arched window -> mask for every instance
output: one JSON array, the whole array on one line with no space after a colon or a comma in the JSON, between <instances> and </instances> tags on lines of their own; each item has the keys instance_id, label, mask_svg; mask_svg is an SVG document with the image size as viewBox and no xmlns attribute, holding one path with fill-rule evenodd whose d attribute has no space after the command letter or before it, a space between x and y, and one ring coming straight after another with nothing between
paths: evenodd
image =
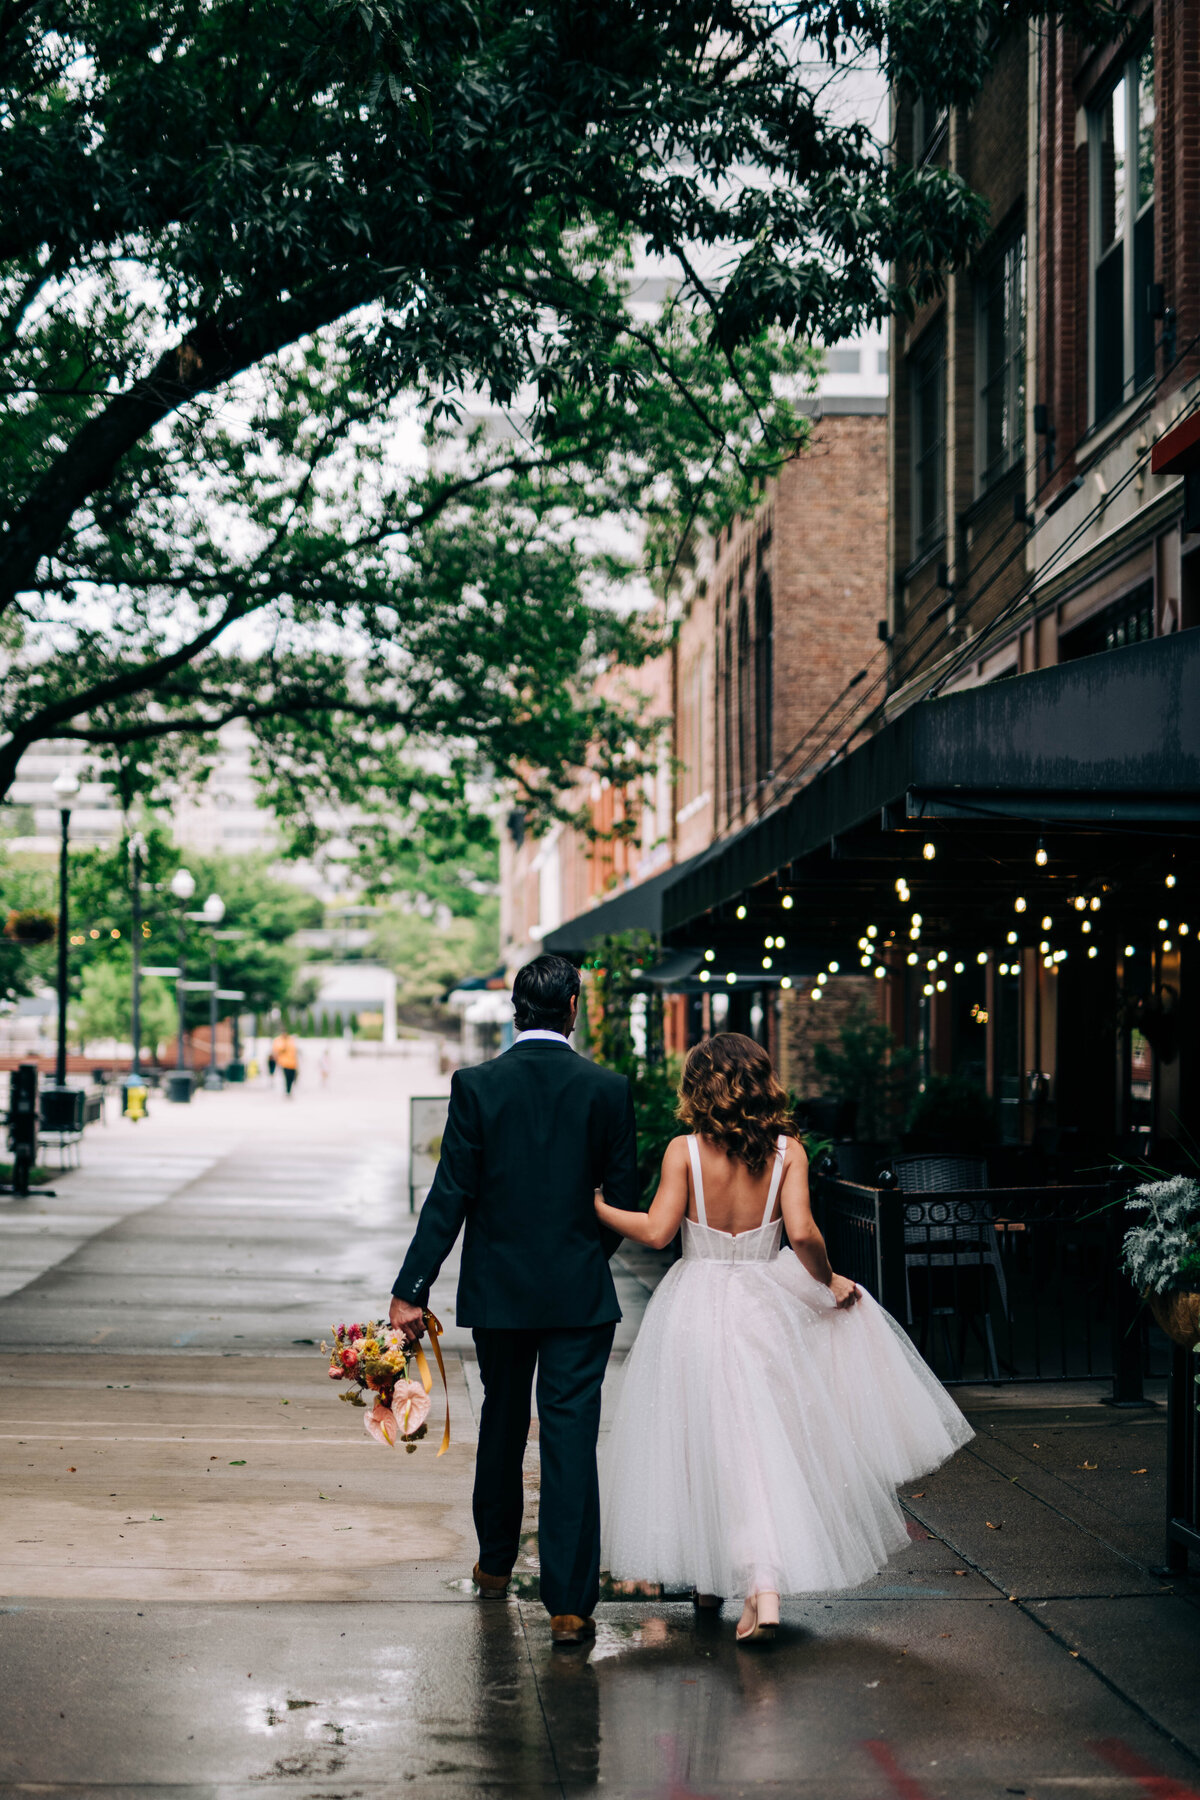
<instances>
[{"instance_id":1,"label":"arched window","mask_svg":"<svg viewBox=\"0 0 1200 1800\"><path fill-rule=\"evenodd\" d=\"M738 781L737 811L744 811L748 803L754 778L751 758L753 722L753 651L750 627L749 610L743 595L739 605L738 624Z\"/></svg>"},{"instance_id":2,"label":"arched window","mask_svg":"<svg viewBox=\"0 0 1200 1800\"><path fill-rule=\"evenodd\" d=\"M774 767L773 744L773 603L769 576L764 572L759 578L755 603L755 643L754 647L756 775L760 784L768 778Z\"/></svg>"}]
</instances>

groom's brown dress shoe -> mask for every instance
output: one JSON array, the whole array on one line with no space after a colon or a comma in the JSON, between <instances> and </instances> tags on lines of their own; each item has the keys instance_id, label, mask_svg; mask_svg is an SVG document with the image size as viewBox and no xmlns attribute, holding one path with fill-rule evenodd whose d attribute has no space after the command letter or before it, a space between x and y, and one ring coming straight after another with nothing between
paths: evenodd
<instances>
[{"instance_id":1,"label":"groom's brown dress shoe","mask_svg":"<svg viewBox=\"0 0 1200 1800\"><path fill-rule=\"evenodd\" d=\"M510 1577L491 1574L483 1571L477 1562L472 1570L472 1578L480 1597L490 1599L504 1599L507 1594Z\"/></svg>"},{"instance_id":2,"label":"groom's brown dress shoe","mask_svg":"<svg viewBox=\"0 0 1200 1800\"><path fill-rule=\"evenodd\" d=\"M596 1636L596 1627L594 1619L572 1614L552 1615L550 1622L552 1639L555 1646L570 1646L590 1642Z\"/></svg>"}]
</instances>

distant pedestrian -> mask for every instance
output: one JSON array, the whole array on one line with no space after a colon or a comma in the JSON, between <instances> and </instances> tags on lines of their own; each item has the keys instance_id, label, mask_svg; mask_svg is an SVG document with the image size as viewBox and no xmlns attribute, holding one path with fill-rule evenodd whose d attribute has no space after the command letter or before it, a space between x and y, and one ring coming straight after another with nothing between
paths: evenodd
<instances>
[{"instance_id":1,"label":"distant pedestrian","mask_svg":"<svg viewBox=\"0 0 1200 1800\"><path fill-rule=\"evenodd\" d=\"M276 1066L281 1070L284 1080L285 1096L290 1097L298 1076L299 1058L299 1046L295 1037L287 1031L280 1033L274 1040L272 1046L272 1055Z\"/></svg>"},{"instance_id":2,"label":"distant pedestrian","mask_svg":"<svg viewBox=\"0 0 1200 1800\"><path fill-rule=\"evenodd\" d=\"M332 1066L331 1052L327 1045L322 1048L318 1062L318 1071L321 1088L325 1088L328 1084Z\"/></svg>"}]
</instances>

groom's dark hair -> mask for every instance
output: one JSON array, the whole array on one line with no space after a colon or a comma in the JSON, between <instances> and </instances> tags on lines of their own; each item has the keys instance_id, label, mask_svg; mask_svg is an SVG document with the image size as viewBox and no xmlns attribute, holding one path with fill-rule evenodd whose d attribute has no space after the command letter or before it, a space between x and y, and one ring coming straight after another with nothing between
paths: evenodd
<instances>
[{"instance_id":1,"label":"groom's dark hair","mask_svg":"<svg viewBox=\"0 0 1200 1800\"><path fill-rule=\"evenodd\" d=\"M571 1001L579 994L581 982L578 970L565 958L547 953L537 957L519 969L514 980L512 995L516 1029L520 1031L535 1029L561 1030L566 1021Z\"/></svg>"}]
</instances>

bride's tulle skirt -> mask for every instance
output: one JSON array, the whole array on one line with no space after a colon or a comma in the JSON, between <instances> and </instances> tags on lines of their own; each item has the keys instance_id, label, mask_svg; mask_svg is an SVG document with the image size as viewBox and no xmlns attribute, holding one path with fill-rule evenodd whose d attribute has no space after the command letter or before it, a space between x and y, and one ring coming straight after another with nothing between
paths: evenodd
<instances>
[{"instance_id":1,"label":"bride's tulle skirt","mask_svg":"<svg viewBox=\"0 0 1200 1800\"><path fill-rule=\"evenodd\" d=\"M868 1295L843 1312L786 1247L772 1260L738 1265L687 1257L665 1275L648 1309L625 1367L622 1393L602 1462L602 1561L614 1578L654 1581L672 1588L738 1596L762 1587L789 1594L825 1593L861 1585L908 1541L895 1489L942 1463L974 1433L897 1323Z\"/></svg>"}]
</instances>

